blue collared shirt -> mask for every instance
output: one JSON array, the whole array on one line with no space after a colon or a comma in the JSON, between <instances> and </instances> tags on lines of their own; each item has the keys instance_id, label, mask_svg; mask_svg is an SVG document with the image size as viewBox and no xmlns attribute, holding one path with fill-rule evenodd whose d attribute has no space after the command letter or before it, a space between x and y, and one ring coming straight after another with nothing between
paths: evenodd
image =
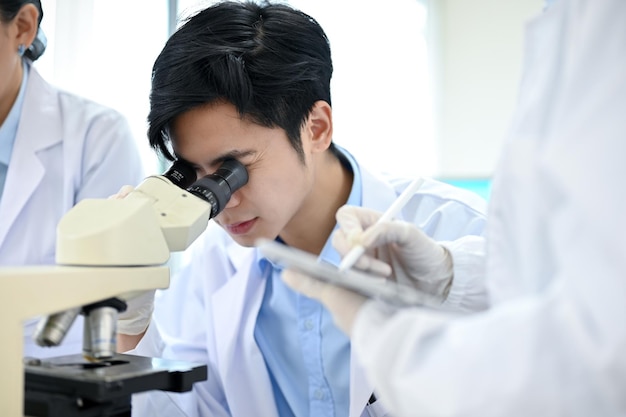
<instances>
[{"instance_id":1,"label":"blue collared shirt","mask_svg":"<svg viewBox=\"0 0 626 417\"><path fill-rule=\"evenodd\" d=\"M23 67L24 69L22 81L17 98L6 118L4 122L0 127L0 198L1 200L3 191L9 164L15 140L20 119L21 111L23 104L28 75L28 66L24 63Z\"/></svg>"},{"instance_id":2,"label":"blue collared shirt","mask_svg":"<svg viewBox=\"0 0 626 417\"><path fill-rule=\"evenodd\" d=\"M284 284L281 278L281 268L262 257L260 264L267 280L264 296L257 319L254 335L257 343L264 357L270 376L278 412L281 417L318 417L347 416L349 412L350 344L346 335L334 325L332 317L326 309L318 302L294 292ZM362 201L361 184L361 177L357 163L349 153L341 150L348 160L354 174L353 185L347 204L360 206ZM341 258L328 239L320 255L324 261L338 265Z\"/></svg>"}]
</instances>

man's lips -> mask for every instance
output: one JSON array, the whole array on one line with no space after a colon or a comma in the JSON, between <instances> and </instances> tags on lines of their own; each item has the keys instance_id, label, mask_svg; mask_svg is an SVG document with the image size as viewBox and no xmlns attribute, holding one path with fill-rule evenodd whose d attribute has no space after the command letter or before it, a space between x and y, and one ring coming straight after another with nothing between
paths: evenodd
<instances>
[{"instance_id":1,"label":"man's lips","mask_svg":"<svg viewBox=\"0 0 626 417\"><path fill-rule=\"evenodd\" d=\"M236 235L240 235L249 232L256 222L258 218L255 218L250 220L242 222L229 224L223 227L231 234Z\"/></svg>"}]
</instances>

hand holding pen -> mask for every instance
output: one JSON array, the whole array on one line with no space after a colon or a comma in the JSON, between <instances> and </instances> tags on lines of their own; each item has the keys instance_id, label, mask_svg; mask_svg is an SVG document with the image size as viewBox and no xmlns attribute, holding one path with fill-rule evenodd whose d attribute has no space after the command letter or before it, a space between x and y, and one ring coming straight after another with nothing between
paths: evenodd
<instances>
[{"instance_id":1,"label":"hand holding pen","mask_svg":"<svg viewBox=\"0 0 626 417\"><path fill-rule=\"evenodd\" d=\"M409 184L409 185L392 204L383 215L377 219L376 223L380 224L392 220L394 216L396 216L420 187L423 183L425 179L418 177ZM352 267L359 257L361 257L365 251L365 247L362 241L360 243L354 246L345 256L339 266L339 270L343 271Z\"/></svg>"},{"instance_id":2,"label":"hand holding pen","mask_svg":"<svg viewBox=\"0 0 626 417\"><path fill-rule=\"evenodd\" d=\"M378 275L386 276L399 282L411 285L425 292L435 295L445 297L451 285L453 274L453 266L452 259L448 250L428 236L421 230L411 223L392 219L422 184L422 180L415 180L384 214L370 209L352 206L344 206L339 209L336 216L339 226L333 237L333 245L343 257L340 270L349 269L352 265L361 270Z\"/></svg>"}]
</instances>

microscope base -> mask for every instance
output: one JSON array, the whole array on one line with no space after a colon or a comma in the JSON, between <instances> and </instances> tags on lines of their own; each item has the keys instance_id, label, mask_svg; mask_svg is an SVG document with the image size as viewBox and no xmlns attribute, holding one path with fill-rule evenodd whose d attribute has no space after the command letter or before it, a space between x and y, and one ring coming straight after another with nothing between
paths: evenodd
<instances>
[{"instance_id":1,"label":"microscope base","mask_svg":"<svg viewBox=\"0 0 626 417\"><path fill-rule=\"evenodd\" d=\"M28 417L131 417L131 394L152 390L183 392L191 390L193 383L207 379L207 365L120 354L109 360L98 362L88 362L80 355L71 355L42 360L31 360L25 363L25 397L24 412Z\"/></svg>"}]
</instances>

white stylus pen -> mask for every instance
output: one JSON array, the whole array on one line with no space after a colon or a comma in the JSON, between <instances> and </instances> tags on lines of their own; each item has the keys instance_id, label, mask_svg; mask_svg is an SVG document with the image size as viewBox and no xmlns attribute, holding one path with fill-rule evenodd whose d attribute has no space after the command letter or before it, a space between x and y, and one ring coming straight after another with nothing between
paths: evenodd
<instances>
[{"instance_id":1,"label":"white stylus pen","mask_svg":"<svg viewBox=\"0 0 626 417\"><path fill-rule=\"evenodd\" d=\"M407 187L393 203L378 220L376 223L377 224L390 220L400 211L414 194L421 186L425 182L423 178L419 177L412 181ZM357 245L348 252L341 262L338 268L340 271L344 271L352 267L359 257L364 253L366 248L362 245Z\"/></svg>"}]
</instances>

